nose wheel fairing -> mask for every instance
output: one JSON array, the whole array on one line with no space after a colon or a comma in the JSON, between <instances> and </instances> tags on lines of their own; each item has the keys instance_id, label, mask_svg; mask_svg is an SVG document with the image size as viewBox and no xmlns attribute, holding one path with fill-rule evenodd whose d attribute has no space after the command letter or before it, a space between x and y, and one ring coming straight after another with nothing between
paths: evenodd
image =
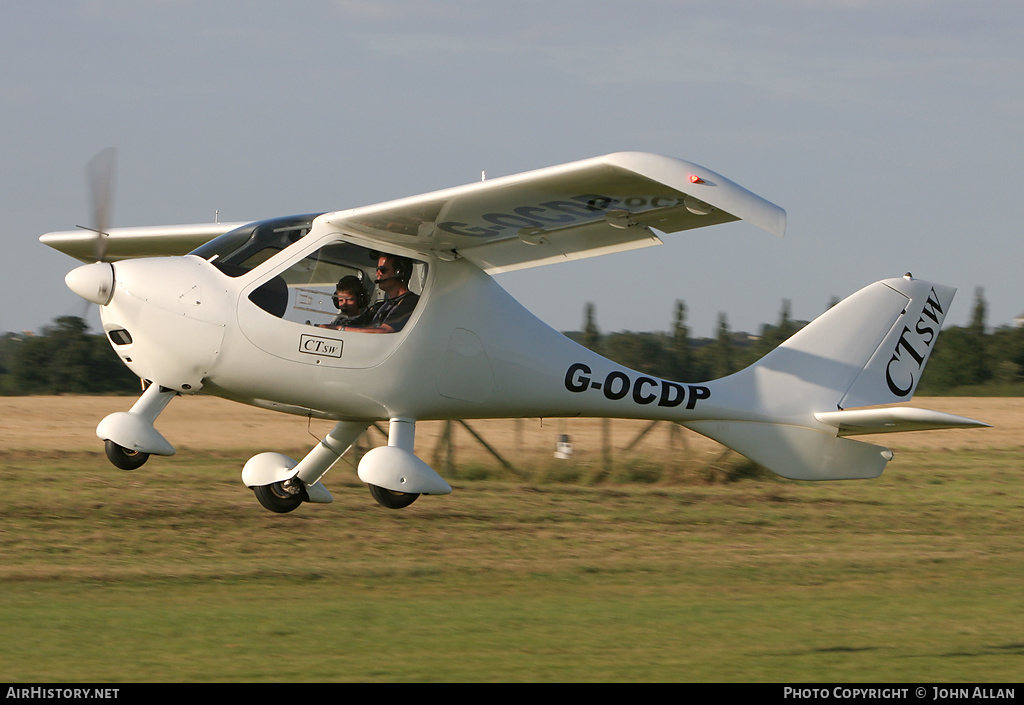
<instances>
[{"instance_id":1,"label":"nose wheel fairing","mask_svg":"<svg viewBox=\"0 0 1024 705\"><path fill-rule=\"evenodd\" d=\"M97 427L96 434L103 441L114 444L122 450L108 450L108 456L114 464L123 469L132 469L141 465L150 454L169 456L175 454L175 449L155 428L154 421L178 392L154 384L147 389L128 412L116 412L105 417ZM119 463L117 457L125 456L124 464ZM138 454L146 454L139 463Z\"/></svg>"}]
</instances>

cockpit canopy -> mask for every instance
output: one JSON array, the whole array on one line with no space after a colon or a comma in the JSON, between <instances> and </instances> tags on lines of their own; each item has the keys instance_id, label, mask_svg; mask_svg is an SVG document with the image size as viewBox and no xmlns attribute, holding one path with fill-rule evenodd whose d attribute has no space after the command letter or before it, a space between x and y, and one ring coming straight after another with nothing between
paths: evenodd
<instances>
[{"instance_id":1,"label":"cockpit canopy","mask_svg":"<svg viewBox=\"0 0 1024 705\"><path fill-rule=\"evenodd\" d=\"M383 295L374 288L375 267L382 252L349 242L340 236L338 240L330 241L299 260L271 275L248 295L249 300L267 313L296 323L329 324L340 314L334 300L335 288L342 278L353 276L362 286L364 307ZM189 253L207 260L227 276L240 277L270 259L308 234L318 214L307 214L251 223L223 234ZM426 263L414 261L408 287L416 294L422 293L426 274Z\"/></svg>"},{"instance_id":2,"label":"cockpit canopy","mask_svg":"<svg viewBox=\"0 0 1024 705\"><path fill-rule=\"evenodd\" d=\"M233 277L241 276L308 234L312 226L312 221L321 214L307 214L279 218L251 223L230 231L206 243L189 253L207 260L227 275Z\"/></svg>"}]
</instances>

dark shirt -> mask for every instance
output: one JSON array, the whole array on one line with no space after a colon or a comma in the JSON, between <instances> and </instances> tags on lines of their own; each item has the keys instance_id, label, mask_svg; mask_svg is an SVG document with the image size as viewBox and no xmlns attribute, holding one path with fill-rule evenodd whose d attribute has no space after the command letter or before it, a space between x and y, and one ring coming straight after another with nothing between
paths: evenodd
<instances>
[{"instance_id":1,"label":"dark shirt","mask_svg":"<svg viewBox=\"0 0 1024 705\"><path fill-rule=\"evenodd\" d=\"M342 314L339 314L327 325L332 327L354 325L354 322L358 319L361 314L354 316L350 316Z\"/></svg>"},{"instance_id":2,"label":"dark shirt","mask_svg":"<svg viewBox=\"0 0 1024 705\"><path fill-rule=\"evenodd\" d=\"M400 296L383 300L371 306L350 324L354 327L379 327L386 324L392 328L395 333L402 330L416 306L419 298L417 294L408 292Z\"/></svg>"}]
</instances>

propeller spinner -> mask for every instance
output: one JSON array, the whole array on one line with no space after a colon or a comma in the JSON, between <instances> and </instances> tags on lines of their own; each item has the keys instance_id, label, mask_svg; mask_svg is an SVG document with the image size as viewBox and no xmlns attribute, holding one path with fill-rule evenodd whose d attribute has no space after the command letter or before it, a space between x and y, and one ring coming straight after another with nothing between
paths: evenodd
<instances>
[{"instance_id":1,"label":"propeller spinner","mask_svg":"<svg viewBox=\"0 0 1024 705\"><path fill-rule=\"evenodd\" d=\"M112 263L97 261L97 262L80 266L68 272L65 278L65 283L71 291L87 301L103 306L109 303L113 293L114 283L114 272Z\"/></svg>"}]
</instances>

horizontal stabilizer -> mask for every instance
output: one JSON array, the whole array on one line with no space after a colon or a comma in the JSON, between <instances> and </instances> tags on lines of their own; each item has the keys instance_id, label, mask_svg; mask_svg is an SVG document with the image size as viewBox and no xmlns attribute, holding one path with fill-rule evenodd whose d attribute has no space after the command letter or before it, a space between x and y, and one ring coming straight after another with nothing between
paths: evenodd
<instances>
[{"instance_id":1,"label":"horizontal stabilizer","mask_svg":"<svg viewBox=\"0 0 1024 705\"><path fill-rule=\"evenodd\" d=\"M989 427L989 424L964 417L937 411L907 407L895 407L891 408L863 409L821 412L815 414L816 420L838 429L838 436L959 428L968 428Z\"/></svg>"}]
</instances>

